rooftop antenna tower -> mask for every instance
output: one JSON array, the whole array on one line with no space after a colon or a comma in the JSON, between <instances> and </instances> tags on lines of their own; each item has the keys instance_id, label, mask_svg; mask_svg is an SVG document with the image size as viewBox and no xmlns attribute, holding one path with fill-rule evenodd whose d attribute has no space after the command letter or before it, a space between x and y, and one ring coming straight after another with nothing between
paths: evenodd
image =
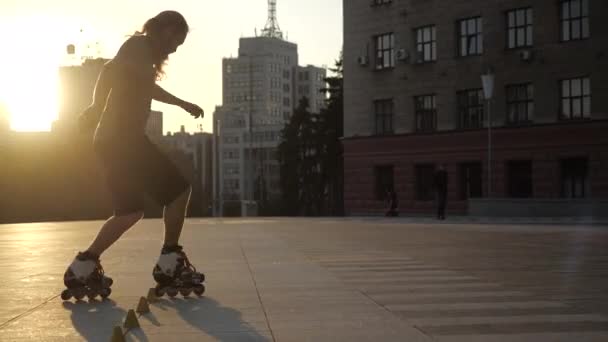
<instances>
[{"instance_id":1,"label":"rooftop antenna tower","mask_svg":"<svg viewBox=\"0 0 608 342\"><path fill-rule=\"evenodd\" d=\"M264 29L262 31L261 35L264 37L268 37L272 38L283 39L283 35L280 29L277 18L276 14L276 10L277 0L268 0L268 19Z\"/></svg>"}]
</instances>

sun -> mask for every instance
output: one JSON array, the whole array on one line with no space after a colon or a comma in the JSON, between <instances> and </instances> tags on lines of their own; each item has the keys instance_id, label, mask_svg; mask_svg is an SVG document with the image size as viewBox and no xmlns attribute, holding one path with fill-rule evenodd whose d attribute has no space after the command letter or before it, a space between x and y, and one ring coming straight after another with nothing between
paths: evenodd
<instances>
[{"instance_id":1,"label":"sun","mask_svg":"<svg viewBox=\"0 0 608 342\"><path fill-rule=\"evenodd\" d=\"M60 65L62 55L59 31L51 29L39 30L40 26L54 28L47 23L41 22L40 18L14 18L14 20L0 23L0 32L19 32L19 35L4 34L0 36L0 46L3 46L3 51L0 57L0 65L4 69L0 78L0 103L4 104L8 112L11 128L16 131L50 131L53 121L57 118L58 106L58 69Z\"/></svg>"}]
</instances>

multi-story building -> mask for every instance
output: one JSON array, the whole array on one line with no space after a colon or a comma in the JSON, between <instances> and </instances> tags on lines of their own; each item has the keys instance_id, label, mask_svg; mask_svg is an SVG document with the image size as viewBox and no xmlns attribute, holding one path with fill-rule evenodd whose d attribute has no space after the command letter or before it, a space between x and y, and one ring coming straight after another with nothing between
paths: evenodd
<instances>
[{"instance_id":1,"label":"multi-story building","mask_svg":"<svg viewBox=\"0 0 608 342\"><path fill-rule=\"evenodd\" d=\"M191 134L186 132L183 125L180 132L169 134L163 137L159 143L175 161L186 176L191 180L193 188L193 192L191 200L191 214L198 216L207 216L211 214L213 183L213 135L210 133L197 133ZM185 156L185 160L174 155L176 151ZM186 169L192 167L191 171Z\"/></svg>"},{"instance_id":2,"label":"multi-story building","mask_svg":"<svg viewBox=\"0 0 608 342\"><path fill-rule=\"evenodd\" d=\"M215 199L217 215L254 215L262 205L280 200L279 168L276 151L279 144L281 131L291 117L301 98L305 95L309 100L311 112L319 112L323 106L325 96L321 91L325 86L325 69L312 66L298 67L298 48L296 44L284 40L274 16L274 2L271 0L269 21L261 36L240 39L238 57L223 59L223 105L216 108L214 115L214 133L216 137Z\"/></svg>"},{"instance_id":3,"label":"multi-story building","mask_svg":"<svg viewBox=\"0 0 608 342\"><path fill-rule=\"evenodd\" d=\"M449 174L448 201L450 211L465 213L471 198L608 198L608 89L605 85L608 80L608 23L604 18L608 11L608 2L599 0L533 1L529 0L483 1L349 0L343 2L344 9L345 207L349 214L378 213L386 208L384 201L387 188L398 192L401 210L407 212L429 212L434 205L433 172L440 164L444 164ZM482 83L482 74L493 75L493 91L487 102Z\"/></svg>"},{"instance_id":4,"label":"multi-story building","mask_svg":"<svg viewBox=\"0 0 608 342\"><path fill-rule=\"evenodd\" d=\"M79 116L91 103L96 82L104 64L109 60L97 57L97 59L85 59L82 65L75 65L59 67L59 107L58 118L53 124L52 131L72 131L76 129Z\"/></svg>"},{"instance_id":5,"label":"multi-story building","mask_svg":"<svg viewBox=\"0 0 608 342\"><path fill-rule=\"evenodd\" d=\"M148 118L145 131L147 136L152 140L156 141L160 141L163 137L163 113L159 111L152 110Z\"/></svg>"}]
</instances>

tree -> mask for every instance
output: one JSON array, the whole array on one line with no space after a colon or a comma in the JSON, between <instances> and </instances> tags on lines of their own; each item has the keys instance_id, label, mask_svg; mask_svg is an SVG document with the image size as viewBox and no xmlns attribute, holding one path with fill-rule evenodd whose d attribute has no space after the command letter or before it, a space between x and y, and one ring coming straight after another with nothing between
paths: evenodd
<instances>
[{"instance_id":1,"label":"tree","mask_svg":"<svg viewBox=\"0 0 608 342\"><path fill-rule=\"evenodd\" d=\"M336 67L332 70L336 75L325 79L329 87L320 90L328 95L327 106L318 114L309 112L309 102L307 98L301 99L290 120L282 131L282 140L278 149L278 156L280 167L283 213L287 215L341 215L343 211L343 153L339 139L342 135L343 129L343 123L342 58L336 61Z\"/></svg>"}]
</instances>

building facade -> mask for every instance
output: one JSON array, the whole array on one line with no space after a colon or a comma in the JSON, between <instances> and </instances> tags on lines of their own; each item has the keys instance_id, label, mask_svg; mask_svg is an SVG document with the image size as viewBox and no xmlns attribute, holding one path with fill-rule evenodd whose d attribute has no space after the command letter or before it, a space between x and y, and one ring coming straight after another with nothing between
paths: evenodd
<instances>
[{"instance_id":1,"label":"building facade","mask_svg":"<svg viewBox=\"0 0 608 342\"><path fill-rule=\"evenodd\" d=\"M213 135L210 133L186 133L183 125L180 132L168 134L158 141L159 144L173 160L178 166L187 178L191 181L193 188L190 207L190 215L197 216L211 216L213 181Z\"/></svg>"},{"instance_id":2,"label":"building facade","mask_svg":"<svg viewBox=\"0 0 608 342\"><path fill-rule=\"evenodd\" d=\"M59 102L58 119L53 123L52 130L56 132L67 132L74 131L77 127L78 118L87 107L91 104L96 83L99 75L103 67L109 60L101 58L95 59L84 59L81 65L64 66L59 68Z\"/></svg>"},{"instance_id":3,"label":"building facade","mask_svg":"<svg viewBox=\"0 0 608 342\"><path fill-rule=\"evenodd\" d=\"M608 198L608 140L603 132L608 128L608 54L608 25L603 18L608 12L608 2L597 0L529 1L520 0L488 1L349 0L343 2L344 9L345 185L345 208L348 214L381 213L385 208L386 189L393 189L398 193L401 211L416 213L430 212L434 206L433 173L440 164L445 164L449 176L448 207L451 212L466 213L470 198ZM493 95L487 101L481 79L482 74L493 74Z\"/></svg>"},{"instance_id":4,"label":"building facade","mask_svg":"<svg viewBox=\"0 0 608 342\"><path fill-rule=\"evenodd\" d=\"M223 105L216 108L214 115L214 132L216 136L216 188L215 192L217 215L254 215L263 211L264 204L268 207L280 200L280 172L276 152L281 139L281 131L289 120L300 99L305 96L309 99L311 112L318 112L323 108L325 96L321 91L325 86L326 69L313 66L298 66L298 52L296 44L286 41L279 37L260 36L240 39L239 57L223 59Z\"/></svg>"}]
</instances>

